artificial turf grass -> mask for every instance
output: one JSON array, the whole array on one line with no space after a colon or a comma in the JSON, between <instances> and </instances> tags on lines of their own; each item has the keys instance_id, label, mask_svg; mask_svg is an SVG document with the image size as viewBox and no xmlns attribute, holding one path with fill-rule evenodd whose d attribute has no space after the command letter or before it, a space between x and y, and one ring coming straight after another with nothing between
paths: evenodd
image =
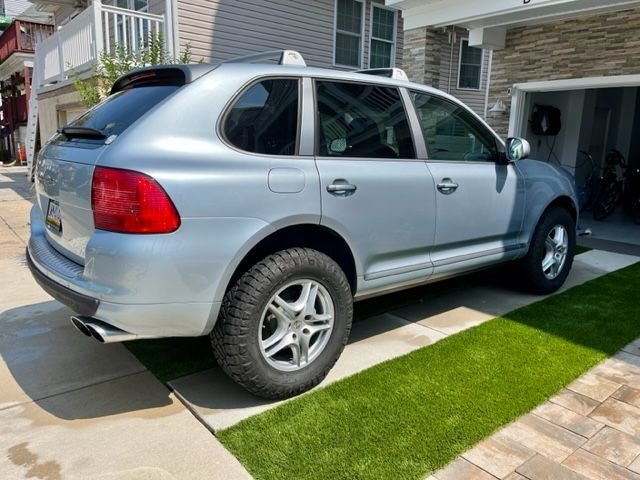
<instances>
[{"instance_id":1,"label":"artificial turf grass","mask_svg":"<svg viewBox=\"0 0 640 480\"><path fill-rule=\"evenodd\" d=\"M416 479L442 467L497 429L531 410L583 373L640 335L640 302L636 299L640 286L640 263L520 309L402 357L373 367L363 372L300 397L218 433L218 437L257 479L387 479Z\"/></svg>"}]
</instances>

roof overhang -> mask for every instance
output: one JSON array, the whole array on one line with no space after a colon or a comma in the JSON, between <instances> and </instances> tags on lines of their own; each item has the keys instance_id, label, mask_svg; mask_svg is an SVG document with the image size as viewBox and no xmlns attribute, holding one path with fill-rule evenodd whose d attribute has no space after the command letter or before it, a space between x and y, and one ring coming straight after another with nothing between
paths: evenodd
<instances>
[{"instance_id":1,"label":"roof overhang","mask_svg":"<svg viewBox=\"0 0 640 480\"><path fill-rule=\"evenodd\" d=\"M36 12L41 12L50 13L54 12L60 8L63 7L85 8L87 4L87 2L83 0L28 0L32 5Z\"/></svg>"},{"instance_id":2,"label":"roof overhang","mask_svg":"<svg viewBox=\"0 0 640 480\"><path fill-rule=\"evenodd\" d=\"M456 25L470 30L470 43L487 48L503 48L505 35L508 28L545 23L590 14L621 10L640 6L640 0L484 0L480 1L456 0L386 0L386 4L402 11L405 30L426 26L441 27Z\"/></svg>"}]
</instances>

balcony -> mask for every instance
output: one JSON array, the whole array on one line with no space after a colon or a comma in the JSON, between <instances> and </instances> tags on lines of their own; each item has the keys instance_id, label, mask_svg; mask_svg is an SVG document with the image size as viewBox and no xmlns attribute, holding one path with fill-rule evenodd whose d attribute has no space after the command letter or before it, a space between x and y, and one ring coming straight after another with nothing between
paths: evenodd
<instances>
[{"instance_id":1,"label":"balcony","mask_svg":"<svg viewBox=\"0 0 640 480\"><path fill-rule=\"evenodd\" d=\"M37 45L43 41L53 33L54 27L51 25L15 20L11 24L0 36L0 64L7 60L14 52L26 53L34 53Z\"/></svg>"},{"instance_id":2,"label":"balcony","mask_svg":"<svg viewBox=\"0 0 640 480\"><path fill-rule=\"evenodd\" d=\"M58 29L58 31L39 44L36 50L34 86L37 88L66 81L74 71L80 73L91 69L103 51L109 54L118 44L136 53L142 48L142 39L150 35L163 35L166 51L170 56L173 52L173 39L172 21L168 13L160 15L136 11L103 4L95 1L71 21ZM167 4L166 12L170 12L171 0L166 0Z\"/></svg>"},{"instance_id":3,"label":"balcony","mask_svg":"<svg viewBox=\"0 0 640 480\"><path fill-rule=\"evenodd\" d=\"M2 105L0 106L0 110L2 114L2 119L1 123L4 125L12 126L18 123L26 123L28 118L27 111L27 95L18 95L16 96L2 97Z\"/></svg>"}]
</instances>

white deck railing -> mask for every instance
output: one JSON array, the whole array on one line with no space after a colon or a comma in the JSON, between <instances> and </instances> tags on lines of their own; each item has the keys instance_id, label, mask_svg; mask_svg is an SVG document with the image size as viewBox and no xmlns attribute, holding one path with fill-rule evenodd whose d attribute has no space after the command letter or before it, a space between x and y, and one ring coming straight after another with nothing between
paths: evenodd
<instances>
[{"instance_id":1,"label":"white deck railing","mask_svg":"<svg viewBox=\"0 0 640 480\"><path fill-rule=\"evenodd\" d=\"M102 51L111 52L118 44L137 53L143 48L142 40L150 35L157 36L161 33L165 43L165 50L170 57L173 53L173 38L172 23L167 14L157 15L105 5L95 0L89 7L47 39L37 45L35 59L35 86L38 88L48 84L58 83L67 80L73 71L80 73L92 67Z\"/></svg>"}]
</instances>

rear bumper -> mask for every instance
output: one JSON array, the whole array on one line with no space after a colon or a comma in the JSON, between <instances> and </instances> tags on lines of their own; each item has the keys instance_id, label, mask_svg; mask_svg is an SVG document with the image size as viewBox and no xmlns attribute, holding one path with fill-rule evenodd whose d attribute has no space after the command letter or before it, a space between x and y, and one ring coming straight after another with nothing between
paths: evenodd
<instances>
[{"instance_id":1,"label":"rear bumper","mask_svg":"<svg viewBox=\"0 0 640 480\"><path fill-rule=\"evenodd\" d=\"M45 275L36 267L27 248L26 252L27 264L35 280L48 294L61 303L67 306L75 312L81 315L89 316L93 316L99 308L100 300L76 292L56 282Z\"/></svg>"},{"instance_id":2,"label":"rear bumper","mask_svg":"<svg viewBox=\"0 0 640 480\"><path fill-rule=\"evenodd\" d=\"M168 275L163 275L163 281L153 283L155 272L140 273L144 270L130 258L126 258L112 243L108 250L109 256L92 256L85 266L74 262L55 250L47 239L39 207L35 205L31 215L31 234L26 252L27 262L34 278L41 287L54 298L81 315L95 318L132 334L149 337L198 336L208 333L215 323L221 302L175 301L175 279ZM141 301L134 300L129 293L136 284L153 291L153 295L149 294ZM101 281L96 272L103 264L110 269L109 282ZM152 284L153 288L148 288L148 284ZM119 285L114 285L119 280Z\"/></svg>"}]
</instances>

